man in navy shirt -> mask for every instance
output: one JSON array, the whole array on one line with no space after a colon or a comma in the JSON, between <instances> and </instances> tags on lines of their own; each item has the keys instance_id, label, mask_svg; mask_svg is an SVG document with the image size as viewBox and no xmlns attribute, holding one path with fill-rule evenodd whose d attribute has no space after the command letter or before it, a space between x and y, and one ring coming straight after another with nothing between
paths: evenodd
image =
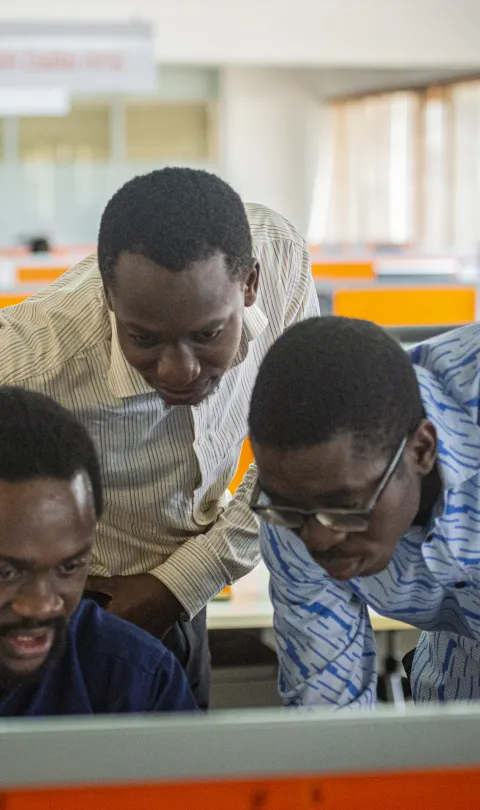
<instances>
[{"instance_id":1,"label":"man in navy shirt","mask_svg":"<svg viewBox=\"0 0 480 810\"><path fill-rule=\"evenodd\" d=\"M196 706L183 670L170 652L149 634L105 611L92 601L81 600L86 580L97 520L102 513L102 489L98 462L93 445L86 431L72 415L45 396L15 388L0 388L0 717L195 710Z\"/></svg>"},{"instance_id":2,"label":"man in navy shirt","mask_svg":"<svg viewBox=\"0 0 480 810\"><path fill-rule=\"evenodd\" d=\"M275 630L281 667L280 690L287 705L369 706L376 701L376 653L368 607L423 630L410 673L415 702L480 699L480 362L480 325L475 323L428 341L407 354L383 329L363 320L330 317L305 321L285 333L268 354L260 370L252 398L250 427L259 473L259 485L252 508L264 519L261 537L262 552L271 575L270 589L275 611Z\"/></svg>"}]
</instances>

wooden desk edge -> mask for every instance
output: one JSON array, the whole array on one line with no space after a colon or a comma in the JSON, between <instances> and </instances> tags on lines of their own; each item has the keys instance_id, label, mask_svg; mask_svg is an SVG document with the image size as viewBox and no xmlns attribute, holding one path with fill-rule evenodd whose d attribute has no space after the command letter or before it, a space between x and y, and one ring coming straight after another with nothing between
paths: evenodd
<instances>
[{"instance_id":1,"label":"wooden desk edge","mask_svg":"<svg viewBox=\"0 0 480 810\"><path fill-rule=\"evenodd\" d=\"M232 615L223 615L207 613L207 626L209 630L232 629L271 629L273 625L273 612L260 612L256 614L246 615L236 614L232 610ZM415 630L418 629L401 621L393 619L375 613L370 615L373 630L377 632L385 632L399 630Z\"/></svg>"}]
</instances>

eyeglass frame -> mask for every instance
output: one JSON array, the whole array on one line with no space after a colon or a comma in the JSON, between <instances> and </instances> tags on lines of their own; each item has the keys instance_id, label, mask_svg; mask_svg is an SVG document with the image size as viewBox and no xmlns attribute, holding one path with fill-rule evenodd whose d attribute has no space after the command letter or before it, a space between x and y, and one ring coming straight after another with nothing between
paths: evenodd
<instances>
[{"instance_id":1,"label":"eyeglass frame","mask_svg":"<svg viewBox=\"0 0 480 810\"><path fill-rule=\"evenodd\" d=\"M330 508L310 510L304 510L296 507L280 506L274 506L258 503L258 499L262 491L258 479L254 488L250 504L251 510L263 520L271 524L292 530L302 530L305 526L307 519L313 518L324 527L339 531L354 531L361 532L367 530L374 511L380 499L393 477L400 462L409 437L405 435L391 461L387 467L375 491L369 499L365 508L361 510L353 509L334 509ZM292 513L298 517L298 523L290 525L281 520L281 514ZM276 523L271 520L271 513L276 513L280 515L280 520ZM341 521L342 517L346 519L342 527ZM335 521L336 516L339 520Z\"/></svg>"}]
</instances>

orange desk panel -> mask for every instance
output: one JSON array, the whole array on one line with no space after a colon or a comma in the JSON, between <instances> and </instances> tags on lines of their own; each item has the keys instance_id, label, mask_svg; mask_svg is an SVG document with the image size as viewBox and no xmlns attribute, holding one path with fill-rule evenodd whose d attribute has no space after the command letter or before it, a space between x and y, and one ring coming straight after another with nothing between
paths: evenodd
<instances>
[{"instance_id":1,"label":"orange desk panel","mask_svg":"<svg viewBox=\"0 0 480 810\"><path fill-rule=\"evenodd\" d=\"M470 323L475 320L476 308L476 291L474 287L446 287L415 287L355 289L340 289L334 292L332 303L333 314L369 320L386 327L429 326L458 325Z\"/></svg>"},{"instance_id":2,"label":"orange desk panel","mask_svg":"<svg viewBox=\"0 0 480 810\"><path fill-rule=\"evenodd\" d=\"M233 495L241 483L247 470L254 460L253 453L250 442L247 438L243 445L237 469L236 473L231 483L228 488Z\"/></svg>"},{"instance_id":3,"label":"orange desk panel","mask_svg":"<svg viewBox=\"0 0 480 810\"><path fill-rule=\"evenodd\" d=\"M314 262L312 264L312 273L314 278L321 279L329 278L360 279L374 279L376 275L373 262Z\"/></svg>"},{"instance_id":4,"label":"orange desk panel","mask_svg":"<svg viewBox=\"0 0 480 810\"><path fill-rule=\"evenodd\" d=\"M84 810L89 807L105 810L171 810L176 807L185 810L305 810L391 810L430 808L437 810L450 810L461 806L463 810L477 810L480 805L480 773L478 769L459 768L450 770L386 773L364 773L360 775L329 775L289 779L207 782L92 788L67 788L55 790L16 791L0 794L0 807L4 810Z\"/></svg>"},{"instance_id":5,"label":"orange desk panel","mask_svg":"<svg viewBox=\"0 0 480 810\"><path fill-rule=\"evenodd\" d=\"M67 271L68 267L19 267L16 271L16 283L21 284L47 285L56 280Z\"/></svg>"},{"instance_id":6,"label":"orange desk panel","mask_svg":"<svg viewBox=\"0 0 480 810\"><path fill-rule=\"evenodd\" d=\"M6 307L14 305L20 303L25 300L29 297L29 293L21 294L23 293L6 293L8 292L0 293L0 309Z\"/></svg>"}]
</instances>

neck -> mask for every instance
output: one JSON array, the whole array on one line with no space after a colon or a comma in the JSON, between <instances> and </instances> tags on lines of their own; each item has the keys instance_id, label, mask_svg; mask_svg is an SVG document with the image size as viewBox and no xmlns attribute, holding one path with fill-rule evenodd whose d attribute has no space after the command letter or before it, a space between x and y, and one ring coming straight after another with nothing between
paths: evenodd
<instances>
[{"instance_id":1,"label":"neck","mask_svg":"<svg viewBox=\"0 0 480 810\"><path fill-rule=\"evenodd\" d=\"M421 496L419 509L414 521L414 525L425 526L429 520L436 502L441 493L442 487L441 481L437 466L436 464L431 472L423 479L422 484Z\"/></svg>"}]
</instances>

